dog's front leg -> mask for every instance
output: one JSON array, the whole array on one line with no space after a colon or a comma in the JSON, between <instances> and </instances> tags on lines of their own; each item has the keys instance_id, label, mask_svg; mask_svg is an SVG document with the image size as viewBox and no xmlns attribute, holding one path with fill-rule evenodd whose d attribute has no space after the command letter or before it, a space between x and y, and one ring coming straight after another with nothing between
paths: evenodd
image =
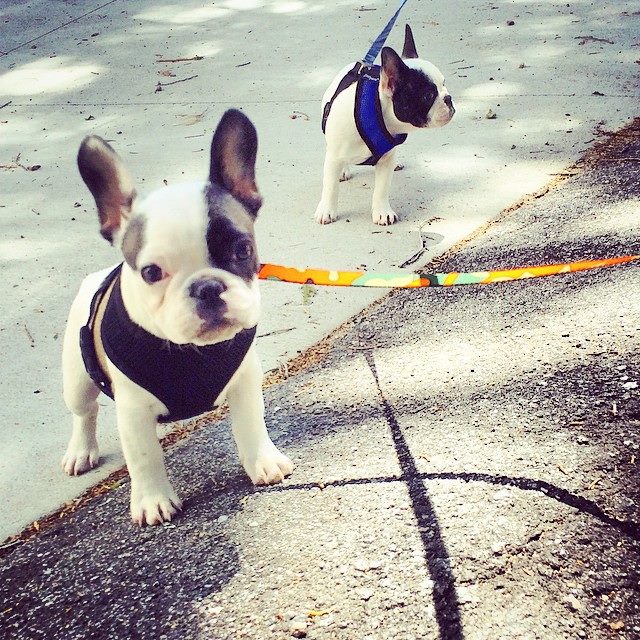
<instances>
[{"instance_id":1,"label":"dog's front leg","mask_svg":"<svg viewBox=\"0 0 640 640\"><path fill-rule=\"evenodd\" d=\"M182 505L168 479L164 462L163 452L157 436L157 413L146 403L131 401L118 395L116 405L118 426L124 454L131 480L131 515L133 522L141 526L145 524L160 524L165 521L170 521Z\"/></svg>"},{"instance_id":2,"label":"dog's front leg","mask_svg":"<svg viewBox=\"0 0 640 640\"><path fill-rule=\"evenodd\" d=\"M335 221L337 212L339 179L344 169L344 161L335 158L327 151L324 162L323 181L322 196L315 213L315 221L320 224L328 224Z\"/></svg>"},{"instance_id":3,"label":"dog's front leg","mask_svg":"<svg viewBox=\"0 0 640 640\"><path fill-rule=\"evenodd\" d=\"M389 202L389 193L391 181L395 166L395 151L391 150L381 158L375 166L375 183L372 204L372 219L374 224L383 225L389 225L395 223L398 219Z\"/></svg>"},{"instance_id":4,"label":"dog's front leg","mask_svg":"<svg viewBox=\"0 0 640 640\"><path fill-rule=\"evenodd\" d=\"M262 390L262 368L255 347L252 347L227 392L227 398L231 412L232 430L237 447L240 461L253 483L257 485L266 485L280 482L293 471L293 465L289 458L280 452L272 442L267 431L264 418L264 402Z\"/></svg>"}]
</instances>

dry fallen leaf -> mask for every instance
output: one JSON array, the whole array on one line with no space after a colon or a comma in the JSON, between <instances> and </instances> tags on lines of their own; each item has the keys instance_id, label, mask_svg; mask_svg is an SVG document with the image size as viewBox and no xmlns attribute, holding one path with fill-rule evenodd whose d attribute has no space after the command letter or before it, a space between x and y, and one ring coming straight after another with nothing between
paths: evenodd
<instances>
[{"instance_id":1,"label":"dry fallen leaf","mask_svg":"<svg viewBox=\"0 0 640 640\"><path fill-rule=\"evenodd\" d=\"M614 631L623 629L625 625L623 621L617 621L609 623L609 627Z\"/></svg>"},{"instance_id":2,"label":"dry fallen leaf","mask_svg":"<svg viewBox=\"0 0 640 640\"><path fill-rule=\"evenodd\" d=\"M497 118L497 114L494 112L493 112L491 108L489 108L485 115L485 119L495 119Z\"/></svg>"},{"instance_id":3,"label":"dry fallen leaf","mask_svg":"<svg viewBox=\"0 0 640 640\"><path fill-rule=\"evenodd\" d=\"M191 126L196 124L202 121L206 112L203 112L199 114L177 114L176 116L179 120L178 124L186 126Z\"/></svg>"}]
</instances>

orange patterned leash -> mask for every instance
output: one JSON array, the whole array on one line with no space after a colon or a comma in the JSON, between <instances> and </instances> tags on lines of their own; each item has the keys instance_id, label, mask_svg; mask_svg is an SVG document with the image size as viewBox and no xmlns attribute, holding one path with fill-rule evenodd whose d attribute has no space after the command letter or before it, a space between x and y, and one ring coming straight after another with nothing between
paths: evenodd
<instances>
[{"instance_id":1,"label":"orange patterned leash","mask_svg":"<svg viewBox=\"0 0 640 640\"><path fill-rule=\"evenodd\" d=\"M574 262L516 268L512 269L476 272L424 273L381 273L361 271L340 271L317 269L303 269L271 264L262 264L258 274L260 279L300 284L310 284L326 286L339 286L393 288L411 288L481 284L485 284L569 273L622 264L640 259L640 254L596 260L586 260Z\"/></svg>"}]
</instances>

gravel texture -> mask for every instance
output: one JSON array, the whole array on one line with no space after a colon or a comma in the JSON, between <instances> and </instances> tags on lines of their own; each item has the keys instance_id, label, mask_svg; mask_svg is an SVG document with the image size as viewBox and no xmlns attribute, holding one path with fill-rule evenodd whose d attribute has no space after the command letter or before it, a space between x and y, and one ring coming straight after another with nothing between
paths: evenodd
<instances>
[{"instance_id":1,"label":"gravel texture","mask_svg":"<svg viewBox=\"0 0 640 640\"><path fill-rule=\"evenodd\" d=\"M635 264L579 274L498 285L394 293L353 320L321 361L265 391L269 426L277 442L297 463L295 474L281 486L254 490L237 462L226 419L206 426L167 452L169 473L185 502L185 512L170 525L136 530L127 517L128 481L22 543L5 550L0 572L0 636L13 639L154 638L252 638L512 640L640 639L640 489L637 478L640 438L640 272ZM585 168L542 196L504 216L440 264L439 270L478 270L639 252L640 143L637 126L592 155Z\"/></svg>"}]
</instances>

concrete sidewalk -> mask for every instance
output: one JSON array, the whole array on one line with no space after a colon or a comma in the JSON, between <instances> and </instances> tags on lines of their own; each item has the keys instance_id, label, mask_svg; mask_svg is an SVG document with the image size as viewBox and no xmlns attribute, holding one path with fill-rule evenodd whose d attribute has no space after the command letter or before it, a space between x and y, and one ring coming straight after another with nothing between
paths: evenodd
<instances>
[{"instance_id":1,"label":"concrete sidewalk","mask_svg":"<svg viewBox=\"0 0 640 640\"><path fill-rule=\"evenodd\" d=\"M323 142L319 125L319 99L335 70L364 53L396 2L247 0L167 3L155 0L64 2L6 0L0 9L0 258L2 262L0 337L3 380L0 395L4 416L0 430L0 502L3 506L0 538L7 536L94 484L123 463L108 402L101 425L102 467L81 478L66 479L58 467L71 426L60 395L60 344L67 310L78 282L87 273L119 259L98 236L93 204L76 171L75 155L81 137L91 131L108 138L129 163L142 192L160 184L204 175L210 134L225 108L241 106L256 123L260 139L258 175L265 202L258 227L262 260L323 267L383 269L401 264L420 247L420 228L426 229L431 247L423 259L442 252L513 201L543 185L590 144L598 127L615 129L637 111L636 58L638 2L497 2L474 5L464 2L409 2L401 17L412 24L420 52L442 68L459 111L447 128L411 137L399 155L406 169L396 174L391 198L403 221L390 229L375 229L368 218L372 174L364 170L341 189L341 215L338 223L322 229L311 220L320 191ZM374 292L319 290L313 297L303 296L299 287L264 284L265 311L259 347L266 369L278 367L372 301ZM388 43L398 48L402 29L396 28ZM489 108L498 115L495 120L484 118Z\"/></svg>"},{"instance_id":2,"label":"concrete sidewalk","mask_svg":"<svg viewBox=\"0 0 640 640\"><path fill-rule=\"evenodd\" d=\"M482 640L633 640L640 637L640 489L637 480L640 439L640 272L636 264L566 276L476 287L398 292L356 317L313 356L322 360L266 391L268 425L277 442L297 463L295 474L281 486L252 489L236 459L227 421L209 424L166 455L173 484L186 500L184 514L167 526L136 530L129 521L127 480L65 518L42 525L39 534L6 549L0 572L0 628L4 637L13 639L156 638L177 639L302 638L353 640L419 639ZM640 212L640 120L633 129L619 134L554 190L505 216L439 266L440 270L464 270L640 253L637 231Z\"/></svg>"}]
</instances>

